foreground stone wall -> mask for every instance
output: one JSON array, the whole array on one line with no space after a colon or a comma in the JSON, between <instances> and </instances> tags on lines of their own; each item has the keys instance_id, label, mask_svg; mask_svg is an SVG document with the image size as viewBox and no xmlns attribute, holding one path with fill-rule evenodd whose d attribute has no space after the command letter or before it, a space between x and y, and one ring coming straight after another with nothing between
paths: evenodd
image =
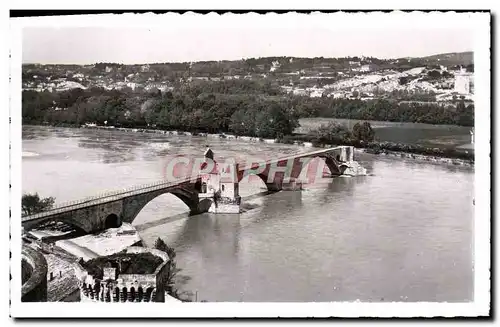
<instances>
[{"instance_id":1,"label":"foreground stone wall","mask_svg":"<svg viewBox=\"0 0 500 327\"><path fill-rule=\"evenodd\" d=\"M26 282L22 284L21 299L22 302L47 302L47 272L48 268L46 260L42 254L34 249L27 246L23 246L22 251L22 265L26 265L22 268L25 272L31 270L31 273Z\"/></svg>"},{"instance_id":2,"label":"foreground stone wall","mask_svg":"<svg viewBox=\"0 0 500 327\"><path fill-rule=\"evenodd\" d=\"M105 281L97 279L92 276L79 264L75 264L75 270L78 280L78 285L80 289L80 297L82 302L165 302L165 283L169 273L169 257L165 252L155 249L140 247L129 247L126 252L131 254L134 253L150 253L163 259L163 262L150 274L119 274L117 279L113 281Z\"/></svg>"}]
</instances>

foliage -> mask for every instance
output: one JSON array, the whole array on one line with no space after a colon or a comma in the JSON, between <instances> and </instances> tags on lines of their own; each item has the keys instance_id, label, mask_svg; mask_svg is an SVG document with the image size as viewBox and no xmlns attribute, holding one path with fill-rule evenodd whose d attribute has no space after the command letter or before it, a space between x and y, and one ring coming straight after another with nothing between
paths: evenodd
<instances>
[{"instance_id":1,"label":"foliage","mask_svg":"<svg viewBox=\"0 0 500 327\"><path fill-rule=\"evenodd\" d=\"M167 253L170 259L170 265L169 274L167 277L165 288L170 295L182 300L183 301L190 301L190 292L181 292L177 289L176 285L186 283L190 278L187 276L177 274L182 270L176 266L176 254L175 249L169 246L160 238L155 241L154 248Z\"/></svg>"},{"instance_id":2,"label":"foliage","mask_svg":"<svg viewBox=\"0 0 500 327\"><path fill-rule=\"evenodd\" d=\"M280 85L303 83L322 84L316 79L302 79L297 75L283 75L288 71L292 72L309 67L326 66L341 70L351 60L362 60L358 58L300 58L272 57L235 61L189 63L179 63L150 65L151 70L137 74L142 79L162 80L175 88L171 91L162 92L156 89L147 90L141 87L108 90L98 87L53 92L25 90L22 94L22 117L24 123L60 125L81 125L87 123L103 124L107 121L108 125L137 128L150 127L215 133L228 132L240 135L275 138L292 133L298 123L297 119L304 117L325 117L404 122L418 122L436 124L472 124L474 108L472 104L463 106L446 105L430 102L436 99L435 94L423 92L395 91L391 93L374 92L378 99L364 101L356 97L358 91L353 92L355 99L320 97L315 98L285 94ZM94 70L110 79L137 72L138 66L100 63L91 68L82 68L91 77ZM64 67L56 66L44 69L23 65L23 79L40 81L53 78L46 69L53 71L53 75L65 76ZM243 75L255 71L270 74L264 69L274 61L279 61L281 76L266 78L250 75L251 79L228 79L238 74ZM221 81L193 80L189 83L187 78L208 73L218 75ZM449 73L430 70L425 78L447 77ZM397 66L405 70L420 63L416 60ZM402 85L417 77L410 76L399 79ZM382 67L390 63L370 58ZM109 73L102 73L106 67L114 69ZM338 79L338 74L334 74L330 82Z\"/></svg>"},{"instance_id":3,"label":"foliage","mask_svg":"<svg viewBox=\"0 0 500 327\"><path fill-rule=\"evenodd\" d=\"M406 85L410 80L411 79L407 76L402 76L401 78L400 76L398 80L400 85Z\"/></svg>"},{"instance_id":4,"label":"foliage","mask_svg":"<svg viewBox=\"0 0 500 327\"><path fill-rule=\"evenodd\" d=\"M320 144L350 144L352 140L352 133L343 125L331 121L328 125L321 125L317 130L312 132L313 140L313 144L319 145Z\"/></svg>"},{"instance_id":5,"label":"foliage","mask_svg":"<svg viewBox=\"0 0 500 327\"><path fill-rule=\"evenodd\" d=\"M111 255L95 258L81 264L89 273L89 274L98 279L102 279L104 274L103 269L104 267L111 266L111 267L119 261L121 262L121 268L120 273L129 274L148 274L153 273L158 266L162 263L162 259L150 253L126 253L122 252Z\"/></svg>"},{"instance_id":6,"label":"foliage","mask_svg":"<svg viewBox=\"0 0 500 327\"><path fill-rule=\"evenodd\" d=\"M300 117L312 117L341 118L363 120L373 120L399 122L410 122L436 124L449 124L456 125L473 126L474 108L473 104L466 105L463 101L458 105L447 104L447 105L428 102L396 101L397 100L380 99L368 100L364 101L359 99L297 97L291 101L295 106L295 114ZM429 94L428 97L435 98L435 95Z\"/></svg>"},{"instance_id":7,"label":"foliage","mask_svg":"<svg viewBox=\"0 0 500 327\"><path fill-rule=\"evenodd\" d=\"M357 141L368 142L370 142L374 140L375 133L371 126L372 125L368 122L363 122L363 124L356 123L353 127L352 134L353 138Z\"/></svg>"},{"instance_id":8,"label":"foliage","mask_svg":"<svg viewBox=\"0 0 500 327\"><path fill-rule=\"evenodd\" d=\"M23 216L31 215L45 211L50 209L53 207L55 199L51 197L41 199L37 193L33 194L23 194L21 201L22 206L22 210Z\"/></svg>"},{"instance_id":9,"label":"foliage","mask_svg":"<svg viewBox=\"0 0 500 327\"><path fill-rule=\"evenodd\" d=\"M410 153L414 154L430 156L449 158L460 159L469 161L473 162L475 160L473 152L464 151L454 148L433 148L420 145L416 144L406 144L391 142L371 142L364 145L368 151L367 152L376 154L383 153L388 153L389 151Z\"/></svg>"}]
</instances>

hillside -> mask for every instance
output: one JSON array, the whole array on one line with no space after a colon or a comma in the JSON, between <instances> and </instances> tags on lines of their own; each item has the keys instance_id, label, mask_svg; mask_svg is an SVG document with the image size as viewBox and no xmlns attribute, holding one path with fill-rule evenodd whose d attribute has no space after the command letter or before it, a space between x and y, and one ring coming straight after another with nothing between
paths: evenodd
<instances>
[{"instance_id":1,"label":"hillside","mask_svg":"<svg viewBox=\"0 0 500 327\"><path fill-rule=\"evenodd\" d=\"M118 89L171 91L193 83L216 82L231 80L243 80L258 81L275 89L282 89L273 94L285 93L299 96L372 99L377 98L393 98L405 101L449 101L460 96L469 99L473 83L472 52L433 55L422 58L409 58L386 60L368 57L322 58L267 57L232 61L213 61L186 63L173 63L134 65L123 65L115 63L100 63L85 66L67 65L23 65L23 89L38 91L62 91L78 88L83 89L99 87L109 90ZM455 95L455 74L462 74L462 67L468 72L471 86Z\"/></svg>"},{"instance_id":2,"label":"hillside","mask_svg":"<svg viewBox=\"0 0 500 327\"><path fill-rule=\"evenodd\" d=\"M423 57L420 59L427 60L434 63L438 62L442 65L457 65L468 66L473 64L473 52L462 52L458 53L450 53L440 54L429 56Z\"/></svg>"},{"instance_id":3,"label":"hillside","mask_svg":"<svg viewBox=\"0 0 500 327\"><path fill-rule=\"evenodd\" d=\"M439 56L384 60L370 57L318 58L271 57L229 61L127 65L112 63L97 63L93 65L23 65L23 122L79 125L91 122L133 127L155 126L163 128L219 132L230 131L239 135L270 137L289 134L296 127L298 118L311 117L326 117L440 124L455 124L471 126L474 116L472 101L473 85L473 65L463 67L455 64L460 56L444 54L453 64L446 65Z\"/></svg>"}]
</instances>

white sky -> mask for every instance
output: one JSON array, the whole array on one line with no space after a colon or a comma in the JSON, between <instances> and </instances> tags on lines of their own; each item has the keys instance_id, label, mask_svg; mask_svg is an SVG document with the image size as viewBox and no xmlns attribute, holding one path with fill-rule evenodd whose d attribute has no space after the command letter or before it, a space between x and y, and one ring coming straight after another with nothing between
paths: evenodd
<instances>
[{"instance_id":1,"label":"white sky","mask_svg":"<svg viewBox=\"0 0 500 327\"><path fill-rule=\"evenodd\" d=\"M23 18L30 23L23 30L23 63L39 63L86 64L98 62L140 63L196 61L203 60L234 60L243 58L275 56L316 57L371 56L382 58L416 57L449 52L474 51L473 34L467 24L467 16L447 16L449 20L427 14L418 17L392 14L380 14L376 17L365 14L344 14L294 15L242 15L220 16L215 14L204 16L132 15L95 18L64 17L59 21L54 17L45 18L36 23L36 18Z\"/></svg>"}]
</instances>

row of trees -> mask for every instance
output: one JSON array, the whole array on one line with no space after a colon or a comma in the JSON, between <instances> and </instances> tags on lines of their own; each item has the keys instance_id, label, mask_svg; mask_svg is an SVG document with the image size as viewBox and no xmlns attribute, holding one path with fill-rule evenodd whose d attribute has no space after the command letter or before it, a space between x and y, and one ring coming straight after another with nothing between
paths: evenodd
<instances>
[{"instance_id":1,"label":"row of trees","mask_svg":"<svg viewBox=\"0 0 500 327\"><path fill-rule=\"evenodd\" d=\"M375 132L369 122L357 123L353 126L352 130L350 130L344 125L339 124L335 122L330 122L329 124L323 125L306 135L304 140L312 141L316 145L351 145L372 142L375 138Z\"/></svg>"},{"instance_id":2,"label":"row of trees","mask_svg":"<svg viewBox=\"0 0 500 327\"><path fill-rule=\"evenodd\" d=\"M277 137L281 135L291 134L298 125L298 116L293 114L288 98L278 95L280 90L269 84L246 81L229 81L225 82L213 83L208 82L185 85L172 92L133 92L129 90L107 90L96 88L85 90L77 89L61 92L45 92L23 91L23 119L25 123L73 124L80 125L88 122L129 127L138 127L155 126L159 128L209 132L224 132L261 137Z\"/></svg>"},{"instance_id":3,"label":"row of trees","mask_svg":"<svg viewBox=\"0 0 500 327\"><path fill-rule=\"evenodd\" d=\"M213 132L230 132L235 134L262 137L275 137L291 134L298 125L298 118L309 117L325 117L406 122L418 122L436 124L452 124L473 126L474 106L460 102L455 106L447 106L431 103L401 102L383 99L364 101L356 99L313 98L283 94L277 85L263 81L239 81L231 80L216 82L201 81L183 85L171 92L136 90L106 90L101 88L75 89L59 92L48 92L24 91L22 97L22 116L25 123L73 124L80 125L89 122L128 127L136 127L157 126L158 128Z\"/></svg>"},{"instance_id":4,"label":"row of trees","mask_svg":"<svg viewBox=\"0 0 500 327\"><path fill-rule=\"evenodd\" d=\"M435 103L413 102L401 102L393 100L383 99L366 100L352 99L316 98L302 97L293 100L295 111L299 117L315 117L342 118L362 120L373 120L399 122L410 122L436 124L447 124L467 126L473 126L474 122L474 104L466 105L463 101L459 101L456 105L444 105Z\"/></svg>"}]
</instances>

